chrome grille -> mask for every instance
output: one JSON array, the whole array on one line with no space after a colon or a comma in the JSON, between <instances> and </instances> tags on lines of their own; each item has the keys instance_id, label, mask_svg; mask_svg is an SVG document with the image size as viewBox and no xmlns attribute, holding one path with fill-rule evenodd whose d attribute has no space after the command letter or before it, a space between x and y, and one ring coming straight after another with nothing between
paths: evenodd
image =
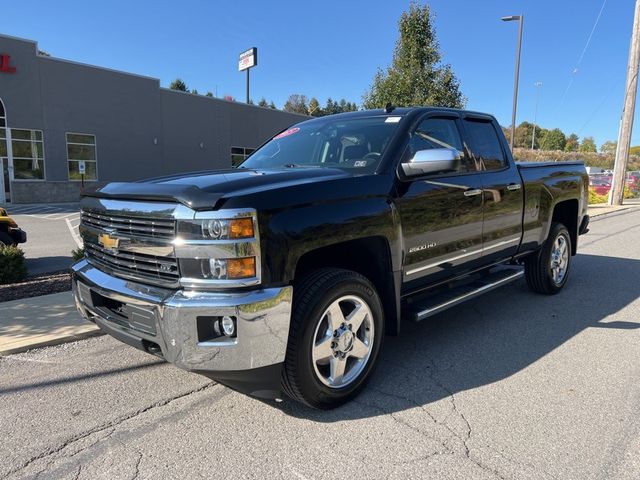
<instances>
[{"instance_id":1,"label":"chrome grille","mask_svg":"<svg viewBox=\"0 0 640 480\"><path fill-rule=\"evenodd\" d=\"M112 272L116 275L129 279L144 281L157 284L169 286L176 286L179 281L179 275L177 261L174 257L161 257L145 254L121 251L114 253L96 244L85 242L85 251L89 262Z\"/></svg>"},{"instance_id":2,"label":"chrome grille","mask_svg":"<svg viewBox=\"0 0 640 480\"><path fill-rule=\"evenodd\" d=\"M82 210L81 215L81 220L83 224L102 230L109 229L118 234L143 237L171 239L175 238L175 220L171 219L154 219L134 217L120 214Z\"/></svg>"}]
</instances>

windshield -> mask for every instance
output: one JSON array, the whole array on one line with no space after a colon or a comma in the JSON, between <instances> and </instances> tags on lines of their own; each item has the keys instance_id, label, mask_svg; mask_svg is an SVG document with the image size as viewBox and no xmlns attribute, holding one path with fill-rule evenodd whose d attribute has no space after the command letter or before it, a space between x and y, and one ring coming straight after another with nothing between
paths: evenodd
<instances>
[{"instance_id":1,"label":"windshield","mask_svg":"<svg viewBox=\"0 0 640 480\"><path fill-rule=\"evenodd\" d=\"M347 118L300 124L277 135L270 141L257 150L241 164L240 168L263 169L268 168L324 167L349 169L356 173L370 173L375 171L402 117L396 116L377 116L371 117Z\"/></svg>"}]
</instances>

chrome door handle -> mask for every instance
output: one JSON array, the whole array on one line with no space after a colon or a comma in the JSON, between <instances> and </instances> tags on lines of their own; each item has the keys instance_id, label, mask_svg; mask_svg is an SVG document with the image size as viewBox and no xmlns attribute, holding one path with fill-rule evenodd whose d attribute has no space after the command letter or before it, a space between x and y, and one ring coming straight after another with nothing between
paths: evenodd
<instances>
[{"instance_id":1,"label":"chrome door handle","mask_svg":"<svg viewBox=\"0 0 640 480\"><path fill-rule=\"evenodd\" d=\"M514 183L507 185L506 189L507 188L510 191L515 191L521 189L521 185L519 184Z\"/></svg>"},{"instance_id":2,"label":"chrome door handle","mask_svg":"<svg viewBox=\"0 0 640 480\"><path fill-rule=\"evenodd\" d=\"M464 195L468 197L480 195L482 193L482 189L470 189L465 191L464 190Z\"/></svg>"}]
</instances>

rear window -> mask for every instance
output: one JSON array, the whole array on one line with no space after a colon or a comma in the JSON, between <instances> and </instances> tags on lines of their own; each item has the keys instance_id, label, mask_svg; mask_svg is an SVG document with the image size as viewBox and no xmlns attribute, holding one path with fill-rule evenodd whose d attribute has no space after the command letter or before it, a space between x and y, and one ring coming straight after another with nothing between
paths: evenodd
<instances>
[{"instance_id":1,"label":"rear window","mask_svg":"<svg viewBox=\"0 0 640 480\"><path fill-rule=\"evenodd\" d=\"M465 119L464 123L469 146L471 152L478 162L480 162L484 170L499 170L507 166L507 162L497 133L491 121L475 119Z\"/></svg>"}]
</instances>

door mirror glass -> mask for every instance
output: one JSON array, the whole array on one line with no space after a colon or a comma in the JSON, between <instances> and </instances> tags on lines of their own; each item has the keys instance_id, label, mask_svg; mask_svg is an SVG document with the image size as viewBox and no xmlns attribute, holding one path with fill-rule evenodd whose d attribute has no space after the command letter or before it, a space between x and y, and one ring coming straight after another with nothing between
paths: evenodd
<instances>
[{"instance_id":1,"label":"door mirror glass","mask_svg":"<svg viewBox=\"0 0 640 480\"><path fill-rule=\"evenodd\" d=\"M460 159L461 155L458 150L449 148L434 148L436 149L421 150L417 151L411 159L401 164L402 170L407 177L413 177L428 174L449 172L458 170L460 166Z\"/></svg>"}]
</instances>

